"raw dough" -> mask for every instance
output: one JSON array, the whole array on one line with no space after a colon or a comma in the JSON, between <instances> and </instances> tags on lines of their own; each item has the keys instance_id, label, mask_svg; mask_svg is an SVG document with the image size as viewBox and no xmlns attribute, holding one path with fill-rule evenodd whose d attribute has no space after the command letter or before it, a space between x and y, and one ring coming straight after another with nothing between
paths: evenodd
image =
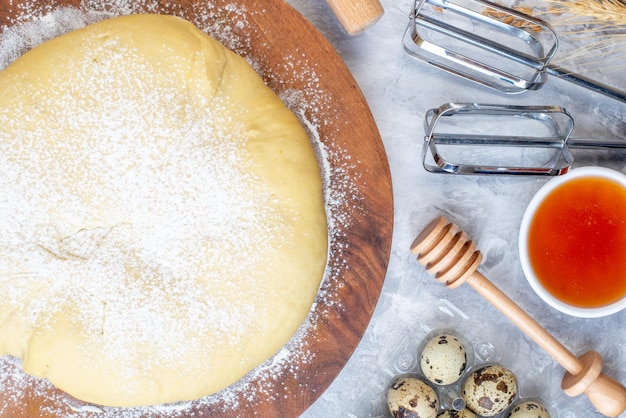
<instances>
[{"instance_id":1,"label":"raw dough","mask_svg":"<svg viewBox=\"0 0 626 418\"><path fill-rule=\"evenodd\" d=\"M271 356L292 337L309 313L324 273L328 241L320 168L310 140L297 119L242 58L231 52L186 21L171 16L137 15L109 19L57 38L31 50L0 73L0 354L21 357L25 372L49 379L55 386L84 401L110 406L136 406L195 399L229 386Z\"/></svg>"}]
</instances>

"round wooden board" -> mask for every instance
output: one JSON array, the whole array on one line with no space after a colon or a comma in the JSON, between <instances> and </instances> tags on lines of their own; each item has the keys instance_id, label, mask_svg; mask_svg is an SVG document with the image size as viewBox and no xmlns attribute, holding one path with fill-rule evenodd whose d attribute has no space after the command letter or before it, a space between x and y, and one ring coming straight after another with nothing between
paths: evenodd
<instances>
[{"instance_id":1,"label":"round wooden board","mask_svg":"<svg viewBox=\"0 0 626 418\"><path fill-rule=\"evenodd\" d=\"M380 293L387 267L392 237L393 207L390 173L384 149L375 123L362 93L338 54L321 34L293 8L282 0L247 1L211 0L182 0L178 2L133 2L132 14L146 12L178 15L191 21L250 60L271 87L282 96L295 92L300 101L309 105L301 107L306 120L310 121L324 146L330 166L330 188L334 206L330 212L334 222L328 271L307 327L294 349L306 352L307 356L292 355L296 364L284 364L268 378L254 371L246 378L246 385L234 386L211 398L190 403L172 416L297 416L312 404L332 382L352 354L367 327ZM36 416L68 416L73 413L66 396L48 385L43 392L34 379L24 379L30 382L12 404L0 411L3 416L17 417ZM105 11L108 6L96 5L97 1L81 3L75 0L24 2L13 0L0 0L0 25L4 29L17 23L34 19L60 6L69 6L83 10ZM121 416L128 411L105 408L106 416ZM220 39L220 32L227 28L228 38Z\"/></svg>"}]
</instances>

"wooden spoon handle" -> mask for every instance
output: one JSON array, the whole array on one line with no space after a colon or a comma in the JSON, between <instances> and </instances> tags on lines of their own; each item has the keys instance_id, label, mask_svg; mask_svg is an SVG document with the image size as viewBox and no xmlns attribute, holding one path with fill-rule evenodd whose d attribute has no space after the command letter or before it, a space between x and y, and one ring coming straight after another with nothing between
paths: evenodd
<instances>
[{"instance_id":1,"label":"wooden spoon handle","mask_svg":"<svg viewBox=\"0 0 626 418\"><path fill-rule=\"evenodd\" d=\"M379 0L326 0L348 34L352 35L356 35L366 30L378 21L384 13L384 9Z\"/></svg>"}]
</instances>

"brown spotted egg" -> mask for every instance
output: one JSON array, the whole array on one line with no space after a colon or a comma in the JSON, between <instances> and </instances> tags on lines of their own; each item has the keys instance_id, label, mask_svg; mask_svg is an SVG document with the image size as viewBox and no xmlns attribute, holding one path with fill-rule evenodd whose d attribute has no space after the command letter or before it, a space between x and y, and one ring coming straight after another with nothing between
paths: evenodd
<instances>
[{"instance_id":1,"label":"brown spotted egg","mask_svg":"<svg viewBox=\"0 0 626 418\"><path fill-rule=\"evenodd\" d=\"M506 418L550 418L550 414L542 404L536 401L528 400L530 401L525 401L513 407L506 416Z\"/></svg>"},{"instance_id":2,"label":"brown spotted egg","mask_svg":"<svg viewBox=\"0 0 626 418\"><path fill-rule=\"evenodd\" d=\"M463 374L466 368L467 362L467 356L465 348L463 344L457 337L447 334L442 334L434 337L427 342L422 350L420 358L420 366L423 374L428 380L437 385L448 385L456 382Z\"/></svg>"},{"instance_id":3,"label":"brown spotted egg","mask_svg":"<svg viewBox=\"0 0 626 418\"><path fill-rule=\"evenodd\" d=\"M400 377L394 381L387 393L387 402L390 413L395 418L436 418L439 407L439 402L438 397L434 390L430 386L419 379L411 377Z\"/></svg>"},{"instance_id":4,"label":"brown spotted egg","mask_svg":"<svg viewBox=\"0 0 626 418\"><path fill-rule=\"evenodd\" d=\"M441 412L437 415L437 418L477 418L475 414L469 410L465 408L461 410L445 410Z\"/></svg>"},{"instance_id":5,"label":"brown spotted egg","mask_svg":"<svg viewBox=\"0 0 626 418\"><path fill-rule=\"evenodd\" d=\"M490 365L478 369L470 374L466 379L463 385L462 392L462 396L466 403L468 409L477 414L487 417L491 417L503 412L512 403L516 396L517 392L517 380L514 374L508 369L499 365Z\"/></svg>"}]
</instances>

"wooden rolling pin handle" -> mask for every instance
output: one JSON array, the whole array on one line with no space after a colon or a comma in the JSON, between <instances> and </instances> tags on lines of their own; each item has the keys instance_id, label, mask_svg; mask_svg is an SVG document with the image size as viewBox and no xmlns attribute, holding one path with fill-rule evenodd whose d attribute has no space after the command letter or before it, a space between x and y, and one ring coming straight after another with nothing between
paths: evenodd
<instances>
[{"instance_id":1,"label":"wooden rolling pin handle","mask_svg":"<svg viewBox=\"0 0 626 418\"><path fill-rule=\"evenodd\" d=\"M332 10L348 34L352 35L356 35L363 32L376 23L381 18L384 13L384 9L379 0L327 0Z\"/></svg>"},{"instance_id":2,"label":"wooden rolling pin handle","mask_svg":"<svg viewBox=\"0 0 626 418\"><path fill-rule=\"evenodd\" d=\"M570 396L576 396L584 392L599 412L607 416L616 416L626 410L626 387L601 373L603 363L600 355L593 350L578 358L574 355L513 301L477 270L482 258L481 251L477 251L473 242L468 240L466 235L443 217L438 217L428 224L411 245L411 252L417 256L417 260L440 282L445 283L447 287L454 288L466 282L493 305L522 331L548 353L556 361L565 368L567 372L562 382L562 389Z\"/></svg>"}]
</instances>

